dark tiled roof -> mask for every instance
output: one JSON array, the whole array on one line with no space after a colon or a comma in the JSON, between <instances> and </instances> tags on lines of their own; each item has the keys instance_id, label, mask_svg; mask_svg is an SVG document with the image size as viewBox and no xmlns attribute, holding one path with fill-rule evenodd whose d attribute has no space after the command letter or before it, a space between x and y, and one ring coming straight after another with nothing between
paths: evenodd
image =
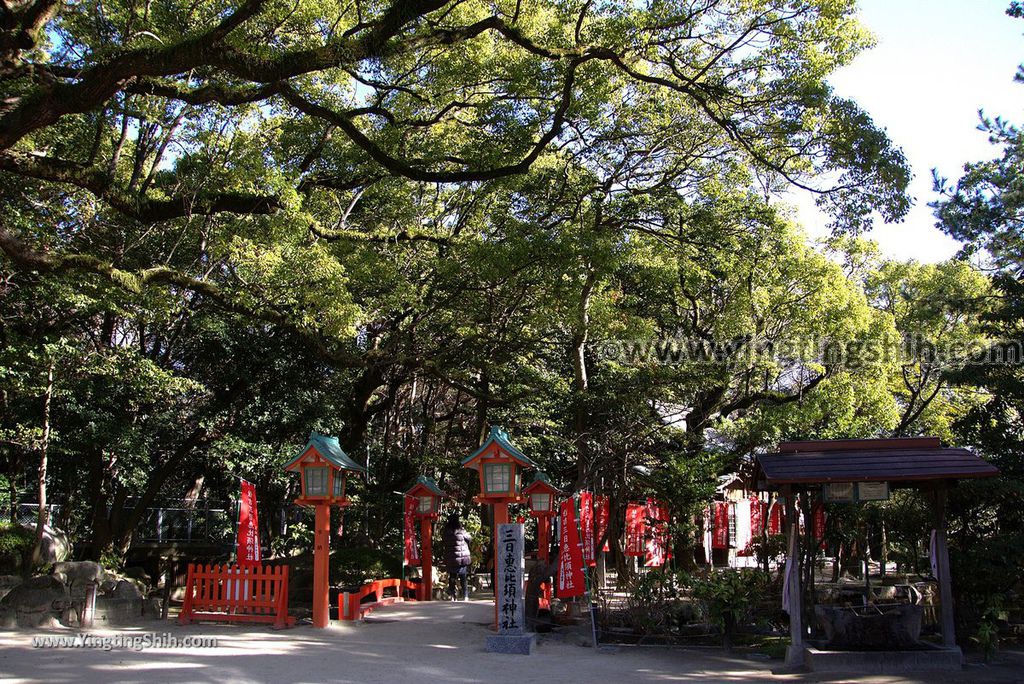
<instances>
[{"instance_id":1,"label":"dark tiled roof","mask_svg":"<svg viewBox=\"0 0 1024 684\"><path fill-rule=\"evenodd\" d=\"M902 440L859 440L799 442L790 442L779 445L785 451L757 456L760 479L770 485L865 481L870 482L899 481L903 482L990 477L998 475L999 471L995 466L964 448L941 448L936 438L921 438Z\"/></svg>"}]
</instances>

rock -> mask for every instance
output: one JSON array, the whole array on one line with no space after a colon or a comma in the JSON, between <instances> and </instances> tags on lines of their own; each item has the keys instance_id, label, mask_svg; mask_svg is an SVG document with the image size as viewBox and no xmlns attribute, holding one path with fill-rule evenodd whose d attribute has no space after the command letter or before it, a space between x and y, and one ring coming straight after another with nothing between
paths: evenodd
<instances>
[{"instance_id":1,"label":"rock","mask_svg":"<svg viewBox=\"0 0 1024 684\"><path fill-rule=\"evenodd\" d=\"M124 577L138 581L147 586L147 587L152 584L151 579L149 575L144 568L135 566L127 568L122 573Z\"/></svg>"},{"instance_id":2,"label":"rock","mask_svg":"<svg viewBox=\"0 0 1024 684\"><path fill-rule=\"evenodd\" d=\"M117 598L103 596L97 598L96 611L94 618L94 627L99 628L106 626L131 625L140 621L143 616L143 599L139 598L131 599Z\"/></svg>"},{"instance_id":3,"label":"rock","mask_svg":"<svg viewBox=\"0 0 1024 684\"><path fill-rule=\"evenodd\" d=\"M60 562L66 560L70 554L70 544L65 532L47 525L44 526L42 543L41 548L41 562L44 564L51 564ZM36 528L35 524L31 523L22 523L22 527L31 531L34 533Z\"/></svg>"},{"instance_id":4,"label":"rock","mask_svg":"<svg viewBox=\"0 0 1024 684\"><path fill-rule=\"evenodd\" d=\"M11 607L21 610L54 610L54 602L65 603L69 597L67 589L59 580L49 575L40 575L31 578L12 588L0 601L0 606ZM63 610L63 605L59 605L56 609Z\"/></svg>"},{"instance_id":5,"label":"rock","mask_svg":"<svg viewBox=\"0 0 1024 684\"><path fill-rule=\"evenodd\" d=\"M118 581L116 586L110 594L112 598L117 599L137 600L142 598L143 594L132 580L127 579L123 579Z\"/></svg>"},{"instance_id":6,"label":"rock","mask_svg":"<svg viewBox=\"0 0 1024 684\"><path fill-rule=\"evenodd\" d=\"M53 572L55 576L59 574L64 576L70 585L85 584L91 582L101 582L105 576L105 572L103 566L98 563L91 561L82 561L80 562L59 562L53 565Z\"/></svg>"},{"instance_id":7,"label":"rock","mask_svg":"<svg viewBox=\"0 0 1024 684\"><path fill-rule=\"evenodd\" d=\"M52 626L61 619L70 606L70 597L66 586L56 578L50 575L39 575L31 578L12 588L0 601L0 623L8 625L13 621L17 626L30 628Z\"/></svg>"},{"instance_id":8,"label":"rock","mask_svg":"<svg viewBox=\"0 0 1024 684\"><path fill-rule=\"evenodd\" d=\"M0 599L7 595L13 588L21 584L23 580L20 576L14 575L0 575Z\"/></svg>"},{"instance_id":9,"label":"rock","mask_svg":"<svg viewBox=\"0 0 1024 684\"><path fill-rule=\"evenodd\" d=\"M160 619L162 616L162 599L158 597L152 597L150 598L143 599L142 610L143 616L153 619Z\"/></svg>"}]
</instances>

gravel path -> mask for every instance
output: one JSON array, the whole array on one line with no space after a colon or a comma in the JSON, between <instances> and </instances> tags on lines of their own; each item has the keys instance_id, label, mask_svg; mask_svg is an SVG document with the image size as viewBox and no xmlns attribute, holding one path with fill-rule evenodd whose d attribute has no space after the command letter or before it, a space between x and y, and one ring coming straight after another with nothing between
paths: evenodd
<instances>
[{"instance_id":1,"label":"gravel path","mask_svg":"<svg viewBox=\"0 0 1024 684\"><path fill-rule=\"evenodd\" d=\"M141 682L147 684L162 682L438 682L487 682L498 684L517 682L604 682L610 684L645 681L750 682L856 681L873 683L1015 681L1024 682L1024 660L1018 659L993 667L973 666L958 674L935 677L830 679L819 675L772 675L773 663L725 656L719 651L623 647L586 648L549 638L541 641L532 657L485 653L484 642L493 608L490 602L475 601L467 603L434 602L397 604L377 610L363 623L336 624L326 631L304 626L278 632L262 626L199 625L181 628L172 623L151 622L142 627L92 631L93 637L113 642L121 635L167 634L176 639L199 636L217 637L216 648L49 648L33 648L33 637L77 636L75 629L59 631L0 631L0 682Z\"/></svg>"}]
</instances>

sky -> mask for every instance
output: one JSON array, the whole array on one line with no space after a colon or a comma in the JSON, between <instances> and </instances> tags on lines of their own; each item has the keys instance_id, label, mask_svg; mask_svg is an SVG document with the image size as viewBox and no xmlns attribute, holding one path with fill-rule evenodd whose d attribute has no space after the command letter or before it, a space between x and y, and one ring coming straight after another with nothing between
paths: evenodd
<instances>
[{"instance_id":1,"label":"sky","mask_svg":"<svg viewBox=\"0 0 1024 684\"><path fill-rule=\"evenodd\" d=\"M990 116L999 115L1012 122L1024 124L1024 85L1012 81L1018 64L1024 63L1024 20L1009 18L1004 12L1010 0L860 0L861 20L874 34L878 44L829 78L837 94L857 101L903 150L915 174L909 191L916 203L902 223L884 225L879 218L869 237L878 242L885 257L933 262L954 256L958 244L933 226L936 222L927 204L937 196L932 189L932 168L953 181L961 175L964 162L995 158L999 152L977 128L979 108ZM825 219L818 213L808 192L790 197L797 207L799 219L812 236L823 236Z\"/></svg>"}]
</instances>

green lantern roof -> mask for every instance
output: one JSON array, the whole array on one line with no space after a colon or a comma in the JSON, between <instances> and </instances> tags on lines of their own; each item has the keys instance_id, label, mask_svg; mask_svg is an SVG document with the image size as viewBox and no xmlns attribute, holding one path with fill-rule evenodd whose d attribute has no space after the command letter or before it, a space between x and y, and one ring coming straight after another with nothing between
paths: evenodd
<instances>
[{"instance_id":1,"label":"green lantern roof","mask_svg":"<svg viewBox=\"0 0 1024 684\"><path fill-rule=\"evenodd\" d=\"M546 486L558 494L564 493L552 484L548 476L543 472L538 470L534 475L531 482L523 489L523 493L527 494L536 489L542 489Z\"/></svg>"},{"instance_id":2,"label":"green lantern roof","mask_svg":"<svg viewBox=\"0 0 1024 684\"><path fill-rule=\"evenodd\" d=\"M310 435L308 442L294 457L285 464L284 468L288 469L301 459L304 454L312 447L326 460L340 469L361 472L365 472L366 468L352 460L343 450L337 437L322 435L314 431Z\"/></svg>"},{"instance_id":3,"label":"green lantern roof","mask_svg":"<svg viewBox=\"0 0 1024 684\"><path fill-rule=\"evenodd\" d=\"M526 467L537 468L538 466L535 462L524 454L509 441L508 434L503 428L496 426L492 426L488 437L480 448L472 454L461 461L461 465L465 467L476 468L476 464L471 463L478 458L493 444L497 444L499 448L514 459L522 466Z\"/></svg>"},{"instance_id":4,"label":"green lantern roof","mask_svg":"<svg viewBox=\"0 0 1024 684\"><path fill-rule=\"evenodd\" d=\"M444 494L433 479L426 476L420 475L415 481L412 487L408 491L410 492L418 486L423 486L434 495L442 498Z\"/></svg>"}]
</instances>

